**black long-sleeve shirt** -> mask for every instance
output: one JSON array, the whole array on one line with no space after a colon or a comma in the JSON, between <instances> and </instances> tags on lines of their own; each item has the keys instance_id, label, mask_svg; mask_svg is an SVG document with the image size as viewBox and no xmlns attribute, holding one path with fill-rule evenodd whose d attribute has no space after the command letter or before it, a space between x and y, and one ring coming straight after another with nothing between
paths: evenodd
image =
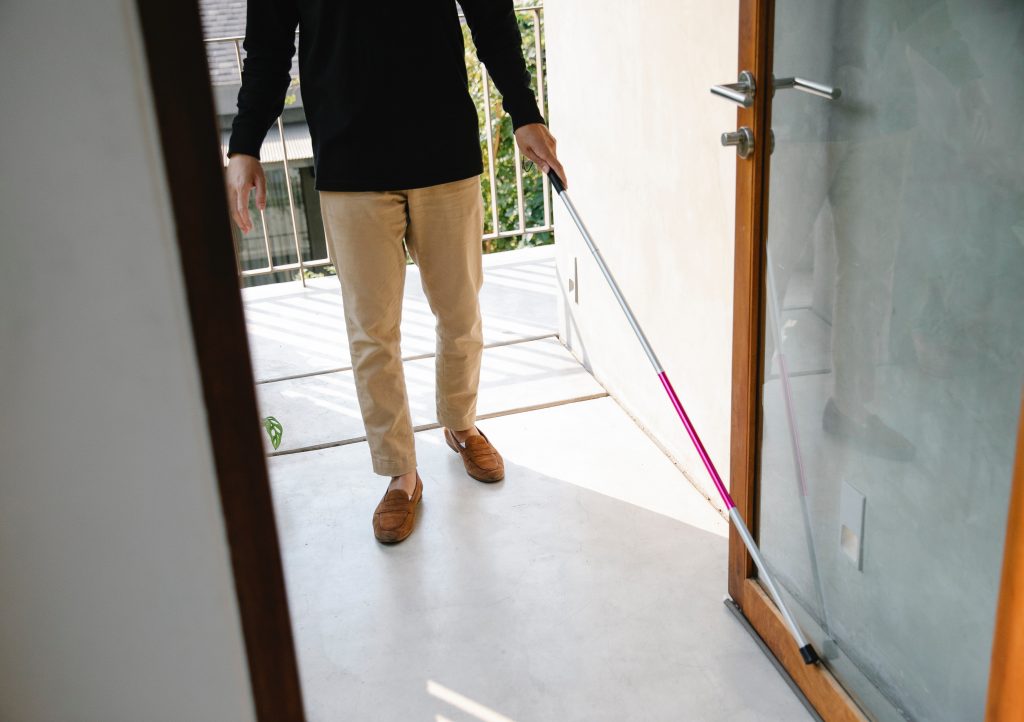
<instances>
[{"instance_id":1,"label":"black long-sleeve shirt","mask_svg":"<svg viewBox=\"0 0 1024 722\"><path fill-rule=\"evenodd\" d=\"M469 93L462 32L455 0L248 0L244 63L236 117L232 129L228 152L258 156L265 135L283 109L298 26L299 68L304 108L312 139L317 189L328 191L372 191L412 189L463 179L482 173L477 111ZM502 96L515 127L543 121L531 88L512 0L460 0L479 55Z\"/></svg>"}]
</instances>

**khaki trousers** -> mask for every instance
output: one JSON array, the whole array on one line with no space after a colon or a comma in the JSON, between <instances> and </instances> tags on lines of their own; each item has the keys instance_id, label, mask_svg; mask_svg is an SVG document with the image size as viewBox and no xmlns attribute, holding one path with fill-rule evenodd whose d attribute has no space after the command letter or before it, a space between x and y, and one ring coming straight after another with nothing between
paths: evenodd
<instances>
[{"instance_id":1,"label":"khaki trousers","mask_svg":"<svg viewBox=\"0 0 1024 722\"><path fill-rule=\"evenodd\" d=\"M321 209L340 282L357 395L375 473L393 477L416 469L414 439L400 348L400 329L407 251L420 270L423 289L436 320L436 411L439 424L459 431L474 426L483 341L478 296L483 281L481 240L483 224L480 178L474 178L406 191L372 192L320 192Z\"/></svg>"}]
</instances>

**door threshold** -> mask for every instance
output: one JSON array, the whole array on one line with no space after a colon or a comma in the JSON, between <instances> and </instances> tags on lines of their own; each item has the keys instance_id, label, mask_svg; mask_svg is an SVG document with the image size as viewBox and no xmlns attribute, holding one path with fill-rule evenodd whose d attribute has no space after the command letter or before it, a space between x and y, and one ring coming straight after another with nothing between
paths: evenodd
<instances>
[{"instance_id":1,"label":"door threshold","mask_svg":"<svg viewBox=\"0 0 1024 722\"><path fill-rule=\"evenodd\" d=\"M747 619L743 614L738 604L730 597L726 596L723 601L727 609L731 612L750 635L760 649L783 678L787 684L806 709L815 722L823 722L822 718L814 708L806 696Z\"/></svg>"}]
</instances>

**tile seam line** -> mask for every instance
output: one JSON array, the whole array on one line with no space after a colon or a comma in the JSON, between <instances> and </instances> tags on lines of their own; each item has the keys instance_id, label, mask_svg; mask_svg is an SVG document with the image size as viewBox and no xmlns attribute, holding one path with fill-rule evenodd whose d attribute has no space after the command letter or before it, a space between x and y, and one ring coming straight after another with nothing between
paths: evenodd
<instances>
[{"instance_id":1,"label":"tile seam line","mask_svg":"<svg viewBox=\"0 0 1024 722\"><path fill-rule=\"evenodd\" d=\"M266 385L287 381L349 371L353 369L351 365L347 366L266 379L256 381L255 386ZM541 335L494 342L483 345L484 350L488 349L514 345L552 338L558 338L557 332L550 333ZM402 363L437 357L435 353L424 353L405 356L401 358Z\"/></svg>"},{"instance_id":2,"label":"tile seam line","mask_svg":"<svg viewBox=\"0 0 1024 722\"><path fill-rule=\"evenodd\" d=\"M482 414L477 417L478 420L486 420L562 406L605 398L609 396L607 391L566 399ZM367 436L361 436L291 449L270 452L266 456L271 458L294 455L307 452L316 451L348 445L365 442ZM440 424L436 422L418 425L412 427L415 433L442 428Z\"/></svg>"}]
</instances>

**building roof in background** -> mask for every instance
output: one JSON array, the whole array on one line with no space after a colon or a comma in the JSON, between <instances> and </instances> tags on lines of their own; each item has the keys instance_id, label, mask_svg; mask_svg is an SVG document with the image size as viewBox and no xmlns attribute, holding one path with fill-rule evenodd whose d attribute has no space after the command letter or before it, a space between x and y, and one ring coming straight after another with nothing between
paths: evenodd
<instances>
[{"instance_id":1,"label":"building roof in background","mask_svg":"<svg viewBox=\"0 0 1024 722\"><path fill-rule=\"evenodd\" d=\"M246 16L246 0L200 0L200 11L205 38L244 37ZM232 84L237 85L239 81L238 67L233 42L206 43L211 80L214 85ZM292 76L298 77L298 62L297 55L293 57ZM240 48L241 55L244 59L244 50Z\"/></svg>"},{"instance_id":2,"label":"building roof in background","mask_svg":"<svg viewBox=\"0 0 1024 722\"><path fill-rule=\"evenodd\" d=\"M206 37L240 36L244 34L246 14L246 0L200 0L200 12Z\"/></svg>"},{"instance_id":3,"label":"building roof in background","mask_svg":"<svg viewBox=\"0 0 1024 722\"><path fill-rule=\"evenodd\" d=\"M246 0L199 0L200 10L205 38L244 37L246 16ZM239 79L236 55L232 42L207 43L207 54L211 80L214 85L239 84ZM543 5L542 0L516 0L514 4L518 7L533 7ZM298 77L298 59L297 54L293 56L292 77ZM244 59L244 50L240 49L241 55Z\"/></svg>"},{"instance_id":4,"label":"building roof in background","mask_svg":"<svg viewBox=\"0 0 1024 722\"><path fill-rule=\"evenodd\" d=\"M280 131L275 123L270 129L261 147L260 158L264 164L282 162L286 150L289 161L303 161L313 158L312 144L308 128L305 123L290 123L284 124L285 147L282 151ZM226 165L228 148L230 137L230 128L226 128L221 131L222 162Z\"/></svg>"}]
</instances>

